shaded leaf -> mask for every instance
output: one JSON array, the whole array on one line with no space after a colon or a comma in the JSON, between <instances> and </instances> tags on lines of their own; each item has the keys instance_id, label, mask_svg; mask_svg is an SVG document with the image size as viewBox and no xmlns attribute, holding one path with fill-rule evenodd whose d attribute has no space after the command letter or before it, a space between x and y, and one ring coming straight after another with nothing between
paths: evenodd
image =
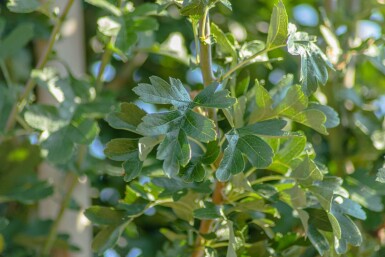
<instances>
[{"instance_id":1,"label":"shaded leaf","mask_svg":"<svg viewBox=\"0 0 385 257\"><path fill-rule=\"evenodd\" d=\"M187 166L181 169L180 174L181 178L185 181L188 182L199 182L203 181L206 175L206 173L205 169L200 162L190 162Z\"/></svg>"},{"instance_id":2,"label":"shaded leaf","mask_svg":"<svg viewBox=\"0 0 385 257\"><path fill-rule=\"evenodd\" d=\"M124 223L123 224L116 226L110 226L103 228L97 233L92 242L92 250L100 254L104 253L107 250L113 247L117 242L124 230L127 225L128 224Z\"/></svg>"},{"instance_id":3,"label":"shaded leaf","mask_svg":"<svg viewBox=\"0 0 385 257\"><path fill-rule=\"evenodd\" d=\"M194 210L194 217L198 219L203 220L216 219L221 217L218 207L213 203L209 202L205 202L205 207L197 209Z\"/></svg>"},{"instance_id":4,"label":"shaded leaf","mask_svg":"<svg viewBox=\"0 0 385 257\"><path fill-rule=\"evenodd\" d=\"M182 130L178 130L167 134L163 142L159 145L157 153L157 159L164 160L163 164L163 168L166 173L170 176L176 175L179 171L180 166L185 166L189 161L191 157L191 150L190 146L188 142L187 135Z\"/></svg>"},{"instance_id":5,"label":"shaded leaf","mask_svg":"<svg viewBox=\"0 0 385 257\"><path fill-rule=\"evenodd\" d=\"M36 10L40 7L40 3L36 0L9 0L7 4L8 9L13 12L18 13L28 13L32 12Z\"/></svg>"},{"instance_id":6,"label":"shaded leaf","mask_svg":"<svg viewBox=\"0 0 385 257\"><path fill-rule=\"evenodd\" d=\"M20 51L33 37L34 36L34 32L33 25L31 24L22 24L18 26L7 35L0 43L0 60L3 60L14 55ZM30 2L28 1L22 1L25 2Z\"/></svg>"},{"instance_id":7,"label":"shaded leaf","mask_svg":"<svg viewBox=\"0 0 385 257\"><path fill-rule=\"evenodd\" d=\"M133 151L135 152L130 153L128 157L124 162L122 165L123 168L125 173L124 179L127 183L128 182L136 178L140 173L142 169L143 163L139 158L139 154L138 151Z\"/></svg>"},{"instance_id":8,"label":"shaded leaf","mask_svg":"<svg viewBox=\"0 0 385 257\"><path fill-rule=\"evenodd\" d=\"M231 106L236 102L235 98L229 96L230 92L229 91L225 89L221 89L221 85L216 82L206 87L195 97L193 102L198 106L216 108L227 108Z\"/></svg>"},{"instance_id":9,"label":"shaded leaf","mask_svg":"<svg viewBox=\"0 0 385 257\"><path fill-rule=\"evenodd\" d=\"M304 93L308 96L315 92L317 89L319 84L325 85L328 79L328 74L327 67L333 69L333 67L325 55L318 47L315 43L317 39L313 36L309 36L306 32L297 32L295 26L291 24L292 28L287 43L288 47L288 51L293 55L301 55L301 74L300 78L302 85Z\"/></svg>"},{"instance_id":10,"label":"shaded leaf","mask_svg":"<svg viewBox=\"0 0 385 257\"><path fill-rule=\"evenodd\" d=\"M137 151L138 147L138 142L139 141L130 139L124 138L120 138L116 139L113 139L109 142L108 142L104 151L105 155L109 158L116 161L124 161L130 158L130 157L132 153Z\"/></svg>"},{"instance_id":11,"label":"shaded leaf","mask_svg":"<svg viewBox=\"0 0 385 257\"><path fill-rule=\"evenodd\" d=\"M142 122L142 118L146 115L146 112L141 109L134 104L130 103L121 103L120 106L120 111L118 112L114 112L107 115L106 120L109 124L112 127L118 129L122 129L137 133L136 127Z\"/></svg>"},{"instance_id":12,"label":"shaded leaf","mask_svg":"<svg viewBox=\"0 0 385 257\"><path fill-rule=\"evenodd\" d=\"M115 225L120 224L124 221L126 216L125 211L116 210L116 209L108 207L100 206L91 206L84 211L84 215L93 223L99 225Z\"/></svg>"}]
</instances>

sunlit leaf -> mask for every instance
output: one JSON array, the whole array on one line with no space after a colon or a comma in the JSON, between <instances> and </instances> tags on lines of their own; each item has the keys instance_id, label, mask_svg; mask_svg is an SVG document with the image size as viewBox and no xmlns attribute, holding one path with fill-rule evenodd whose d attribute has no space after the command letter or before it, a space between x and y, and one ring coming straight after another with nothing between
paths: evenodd
<instances>
[{"instance_id":1,"label":"sunlit leaf","mask_svg":"<svg viewBox=\"0 0 385 257\"><path fill-rule=\"evenodd\" d=\"M268 33L267 44L266 44L268 48L273 48L279 46L284 45L288 36L288 18L285 7L282 1L280 0L277 5L274 6L270 22L269 30Z\"/></svg>"}]
</instances>

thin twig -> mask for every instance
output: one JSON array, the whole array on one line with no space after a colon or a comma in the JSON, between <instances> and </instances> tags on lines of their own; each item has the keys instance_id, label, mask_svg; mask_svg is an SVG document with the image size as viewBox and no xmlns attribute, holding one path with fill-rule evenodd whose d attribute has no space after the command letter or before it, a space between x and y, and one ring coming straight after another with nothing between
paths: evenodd
<instances>
[{"instance_id":1,"label":"thin twig","mask_svg":"<svg viewBox=\"0 0 385 257\"><path fill-rule=\"evenodd\" d=\"M62 13L59 17L52 31L46 48L44 52L41 56L35 68L36 69L41 69L45 66L49 59L49 57L52 51L58 35L61 29L63 23L67 16L69 11L74 3L74 0L68 0L68 1ZM27 104L29 95L35 87L36 83L34 79L30 77L27 82L23 93L18 100L13 106L5 127L5 132L10 131L15 125L16 121L17 113L22 111L26 104Z\"/></svg>"}]
</instances>

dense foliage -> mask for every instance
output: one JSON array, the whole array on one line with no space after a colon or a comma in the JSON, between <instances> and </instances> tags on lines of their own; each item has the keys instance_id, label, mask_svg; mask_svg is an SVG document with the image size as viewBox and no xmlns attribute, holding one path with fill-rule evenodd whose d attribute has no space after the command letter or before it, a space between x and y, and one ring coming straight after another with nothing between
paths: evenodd
<instances>
[{"instance_id":1,"label":"dense foliage","mask_svg":"<svg viewBox=\"0 0 385 257\"><path fill-rule=\"evenodd\" d=\"M91 0L84 1L89 76L78 77L71 73L71 63L64 63L55 54L54 45L61 40L60 32L74 1L68 0L62 12L52 11L50 4L32 0L10 0L1 5L0 28L0 114L0 256L52 256L54 249L80 250L74 241L57 230L65 209L78 209L94 224L93 249L96 255L160 257L165 256L245 256L383 256L385 235L383 211L385 172L383 157L385 146L384 109L385 68L384 39L380 31L384 23L385 5L383 0L299 1L159 0L155 2ZM59 190L37 175L41 163L47 163L64 173L71 182L56 220L42 220L36 214L36 204ZM88 179L97 196L86 210L72 199L73 190L84 177ZM51 93L55 104L41 102L37 89ZM47 40L46 50L36 56L33 49L39 40ZM55 59L66 71L64 76L57 66L48 64Z\"/></svg>"}]
</instances>

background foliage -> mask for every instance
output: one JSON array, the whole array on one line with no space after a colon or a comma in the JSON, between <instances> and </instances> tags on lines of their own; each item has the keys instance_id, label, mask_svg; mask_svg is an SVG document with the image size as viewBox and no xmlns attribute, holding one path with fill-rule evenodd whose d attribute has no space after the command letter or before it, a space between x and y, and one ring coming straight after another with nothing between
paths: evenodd
<instances>
[{"instance_id":1,"label":"background foliage","mask_svg":"<svg viewBox=\"0 0 385 257\"><path fill-rule=\"evenodd\" d=\"M0 256L49 256L52 249L78 250L78 246L65 234L57 233L55 224L61 220L41 220L36 214L37 203L57 190L47 181L39 179L36 168L43 162L49 162L73 181L62 204L65 208L78 209L82 208L71 197L73 188L84 175L91 181L93 206L84 211L85 215L94 225L93 248L96 256L201 256L284 256L384 256L384 231L383 198L385 133L385 63L383 35L385 4L382 0L269 1L257 0L230 1L121 1L89 0L83 2L85 17L88 75L80 78L68 72L65 77L46 63L56 58L54 50L37 57L33 49L39 39L55 43L66 14L52 12L49 3L42 4L37 1L10 0L0 2L0 132ZM36 88L47 90L57 101L57 105L39 104ZM212 46L214 79L207 72L208 56L201 53ZM211 35L202 32L202 23L209 7ZM203 223L213 228L205 230Z\"/></svg>"}]
</instances>

